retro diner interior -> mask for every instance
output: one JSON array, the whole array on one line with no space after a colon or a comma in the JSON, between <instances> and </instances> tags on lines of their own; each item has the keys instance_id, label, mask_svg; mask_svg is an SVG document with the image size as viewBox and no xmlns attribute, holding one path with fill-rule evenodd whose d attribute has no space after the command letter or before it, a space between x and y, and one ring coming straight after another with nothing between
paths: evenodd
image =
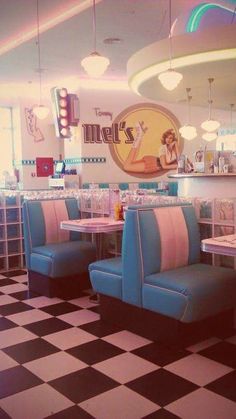
<instances>
[{"instance_id":1,"label":"retro diner interior","mask_svg":"<svg viewBox=\"0 0 236 419\"><path fill-rule=\"evenodd\" d=\"M140 419L211 419L236 418L236 146L236 0L10 0L0 0L0 301L0 418L27 419L57 418Z\"/></svg>"}]
</instances>

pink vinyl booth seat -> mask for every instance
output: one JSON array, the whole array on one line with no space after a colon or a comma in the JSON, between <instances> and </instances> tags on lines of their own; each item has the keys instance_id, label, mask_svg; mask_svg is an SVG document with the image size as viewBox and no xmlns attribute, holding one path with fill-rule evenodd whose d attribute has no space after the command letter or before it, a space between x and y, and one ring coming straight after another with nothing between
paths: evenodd
<instances>
[{"instance_id":1,"label":"pink vinyl booth seat","mask_svg":"<svg viewBox=\"0 0 236 419\"><path fill-rule=\"evenodd\" d=\"M95 291L101 294L101 317L106 321L111 321L154 340L180 340L190 337L197 340L199 334L213 333L216 328L232 327L233 323L233 309L236 305L236 272L232 269L208 265L200 262L200 238L198 225L194 209L191 204L175 205L129 207L126 213L122 245L122 257L93 262L89 267L91 282Z\"/></svg>"},{"instance_id":2,"label":"pink vinyl booth seat","mask_svg":"<svg viewBox=\"0 0 236 419\"><path fill-rule=\"evenodd\" d=\"M69 219L76 219L80 218L77 202L75 198L34 201L25 201L23 205L23 222L26 264L28 271L28 279L29 289L41 295L45 295L50 297L57 296L75 296L79 295L82 289L91 287L88 274L88 265L96 259L96 251L95 246L91 242L82 240L80 233L65 231L60 229L60 222Z\"/></svg>"}]
</instances>

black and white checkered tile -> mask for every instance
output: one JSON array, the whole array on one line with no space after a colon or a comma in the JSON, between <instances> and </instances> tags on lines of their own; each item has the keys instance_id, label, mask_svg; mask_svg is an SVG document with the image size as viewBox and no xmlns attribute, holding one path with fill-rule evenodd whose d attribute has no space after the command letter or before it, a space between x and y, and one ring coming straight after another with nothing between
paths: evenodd
<instances>
[{"instance_id":1,"label":"black and white checkered tile","mask_svg":"<svg viewBox=\"0 0 236 419\"><path fill-rule=\"evenodd\" d=\"M0 418L28 419L53 418L57 419L64 418L134 419L138 418L161 419L181 418L186 419L236 419L236 330L229 336L217 336L182 350L156 343L124 330L104 324L99 320L99 306L90 301L87 296L66 301L56 298L51 299L27 292L27 274L23 271L0 274Z\"/></svg>"}]
</instances>

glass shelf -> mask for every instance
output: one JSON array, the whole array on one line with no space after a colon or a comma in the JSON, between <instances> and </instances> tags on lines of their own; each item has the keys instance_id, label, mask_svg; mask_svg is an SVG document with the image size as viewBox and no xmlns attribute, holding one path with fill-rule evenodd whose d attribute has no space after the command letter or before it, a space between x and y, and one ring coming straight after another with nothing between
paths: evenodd
<instances>
[{"instance_id":1,"label":"glass shelf","mask_svg":"<svg viewBox=\"0 0 236 419\"><path fill-rule=\"evenodd\" d=\"M213 210L213 201L212 199L196 198L194 204L198 220L203 221L208 221L212 220Z\"/></svg>"},{"instance_id":2,"label":"glass shelf","mask_svg":"<svg viewBox=\"0 0 236 419\"><path fill-rule=\"evenodd\" d=\"M229 223L233 224L235 216L234 215L234 200L232 199L215 199L215 207L214 205L215 211L215 221L218 222L222 223L224 222L228 224Z\"/></svg>"}]
</instances>

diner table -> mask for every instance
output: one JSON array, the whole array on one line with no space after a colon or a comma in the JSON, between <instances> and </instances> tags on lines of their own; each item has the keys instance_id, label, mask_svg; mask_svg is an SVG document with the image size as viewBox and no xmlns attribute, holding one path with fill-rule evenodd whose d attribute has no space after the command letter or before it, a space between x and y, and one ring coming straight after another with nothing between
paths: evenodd
<instances>
[{"instance_id":1,"label":"diner table","mask_svg":"<svg viewBox=\"0 0 236 419\"><path fill-rule=\"evenodd\" d=\"M74 220L70 220L62 221L60 225L61 229L63 229L77 232L88 233L92 233L92 238L96 245L97 259L102 259L102 255L103 233L110 233L119 231L123 231L124 221L122 220L115 220L110 217L95 217L93 218L80 219Z\"/></svg>"},{"instance_id":2,"label":"diner table","mask_svg":"<svg viewBox=\"0 0 236 419\"><path fill-rule=\"evenodd\" d=\"M236 256L236 234L231 234L233 235L228 235L211 238L205 239L204 238L201 242L201 247L202 251L217 254L228 256Z\"/></svg>"},{"instance_id":3,"label":"diner table","mask_svg":"<svg viewBox=\"0 0 236 419\"><path fill-rule=\"evenodd\" d=\"M201 247L202 251L226 256L231 256L235 257L236 255L236 234L231 234L233 235L228 235L211 238L201 240ZM234 327L236 327L236 308L234 311Z\"/></svg>"}]
</instances>

